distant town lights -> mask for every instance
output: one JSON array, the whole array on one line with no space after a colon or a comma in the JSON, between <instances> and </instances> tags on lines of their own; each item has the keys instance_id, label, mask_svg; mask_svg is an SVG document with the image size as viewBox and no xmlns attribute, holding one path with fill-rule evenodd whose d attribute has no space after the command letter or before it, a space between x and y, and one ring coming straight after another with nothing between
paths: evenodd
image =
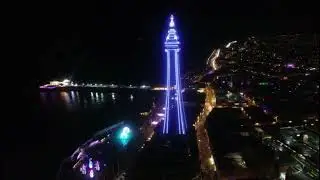
<instances>
[{"instance_id":1,"label":"distant town lights","mask_svg":"<svg viewBox=\"0 0 320 180\"><path fill-rule=\"evenodd\" d=\"M64 78L63 83L69 83L71 81L69 79L65 79Z\"/></svg>"},{"instance_id":2,"label":"distant town lights","mask_svg":"<svg viewBox=\"0 0 320 180\"><path fill-rule=\"evenodd\" d=\"M214 160L212 155L209 159L210 164L213 165L214 165Z\"/></svg>"}]
</instances>

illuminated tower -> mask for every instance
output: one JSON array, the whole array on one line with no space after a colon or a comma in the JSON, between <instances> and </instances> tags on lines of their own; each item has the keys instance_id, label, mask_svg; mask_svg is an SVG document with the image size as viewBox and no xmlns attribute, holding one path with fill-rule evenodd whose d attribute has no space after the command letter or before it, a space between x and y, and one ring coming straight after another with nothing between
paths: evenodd
<instances>
[{"instance_id":1,"label":"illuminated tower","mask_svg":"<svg viewBox=\"0 0 320 180\"><path fill-rule=\"evenodd\" d=\"M179 56L180 46L179 38L177 32L175 28L175 24L173 14L170 18L169 28L164 45L166 61L166 85L167 91L166 89L165 110L165 118L163 126L163 134L186 134L186 129L187 127L184 108L183 103L183 97L181 91L180 68Z\"/></svg>"}]
</instances>

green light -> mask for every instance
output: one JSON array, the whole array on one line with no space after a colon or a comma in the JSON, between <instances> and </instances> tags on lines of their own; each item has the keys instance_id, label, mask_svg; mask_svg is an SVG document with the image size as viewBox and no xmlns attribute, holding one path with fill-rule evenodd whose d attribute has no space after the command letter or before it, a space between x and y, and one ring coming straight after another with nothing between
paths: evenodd
<instances>
[{"instance_id":1,"label":"green light","mask_svg":"<svg viewBox=\"0 0 320 180\"><path fill-rule=\"evenodd\" d=\"M260 82L259 85L268 85L268 82Z\"/></svg>"},{"instance_id":2,"label":"green light","mask_svg":"<svg viewBox=\"0 0 320 180\"><path fill-rule=\"evenodd\" d=\"M130 128L126 127L122 128L122 129L118 137L120 141L120 142L123 146L127 145L132 136L132 134Z\"/></svg>"}]
</instances>

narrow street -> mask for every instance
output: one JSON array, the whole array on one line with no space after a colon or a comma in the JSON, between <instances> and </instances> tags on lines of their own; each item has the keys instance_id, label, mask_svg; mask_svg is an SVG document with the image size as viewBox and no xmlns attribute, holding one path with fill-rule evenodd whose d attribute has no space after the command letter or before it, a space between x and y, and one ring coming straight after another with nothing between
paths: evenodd
<instances>
[{"instance_id":1,"label":"narrow street","mask_svg":"<svg viewBox=\"0 0 320 180\"><path fill-rule=\"evenodd\" d=\"M203 109L199 115L198 114L196 122L194 125L196 132L197 143L199 152L199 157L201 165L200 164L203 179L207 180L212 179L217 179L217 170L215 158L212 154L211 151L210 143L206 128L205 129L205 124L207 117L211 111L212 111L215 106L216 102L215 93L210 84L208 84L205 89L206 96Z\"/></svg>"}]
</instances>

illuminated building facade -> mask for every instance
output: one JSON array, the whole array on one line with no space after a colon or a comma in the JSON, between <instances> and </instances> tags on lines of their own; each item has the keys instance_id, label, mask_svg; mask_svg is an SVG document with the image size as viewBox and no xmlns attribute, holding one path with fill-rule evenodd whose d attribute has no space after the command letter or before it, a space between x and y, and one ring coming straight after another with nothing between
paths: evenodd
<instances>
[{"instance_id":1,"label":"illuminated building facade","mask_svg":"<svg viewBox=\"0 0 320 180\"><path fill-rule=\"evenodd\" d=\"M179 55L180 49L180 45L179 38L177 34L176 27L173 16L172 14L170 18L169 29L165 41L164 46L166 62L166 84L165 113L165 117L163 127L163 134L186 134L186 129L187 127L183 102L183 97L181 91L180 68Z\"/></svg>"}]
</instances>

